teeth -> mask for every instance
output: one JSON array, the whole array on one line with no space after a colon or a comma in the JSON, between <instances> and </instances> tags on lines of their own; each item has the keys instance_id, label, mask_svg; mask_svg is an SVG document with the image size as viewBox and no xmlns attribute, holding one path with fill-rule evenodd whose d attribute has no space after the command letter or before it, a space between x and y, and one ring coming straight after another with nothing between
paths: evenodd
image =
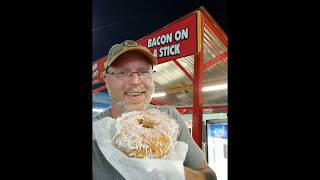
<instances>
[{"instance_id":1,"label":"teeth","mask_svg":"<svg viewBox=\"0 0 320 180\"><path fill-rule=\"evenodd\" d=\"M127 92L128 95L137 96L137 95L141 95L143 93L141 92Z\"/></svg>"}]
</instances>

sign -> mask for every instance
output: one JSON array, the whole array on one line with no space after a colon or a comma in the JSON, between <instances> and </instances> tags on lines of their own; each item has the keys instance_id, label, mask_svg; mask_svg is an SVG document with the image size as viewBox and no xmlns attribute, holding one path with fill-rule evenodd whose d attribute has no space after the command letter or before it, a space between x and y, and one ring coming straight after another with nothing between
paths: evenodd
<instances>
[{"instance_id":1,"label":"sign","mask_svg":"<svg viewBox=\"0 0 320 180\"><path fill-rule=\"evenodd\" d=\"M147 36L139 40L138 39L138 43L149 48L152 53L157 57L159 64L165 62L183 57L189 56L197 53L197 47L198 43L197 38L197 13L195 12L191 14L178 20ZM92 85L98 84L104 82L103 78L104 74L104 64L108 57L103 57L93 63L92 68Z\"/></svg>"},{"instance_id":2,"label":"sign","mask_svg":"<svg viewBox=\"0 0 320 180\"><path fill-rule=\"evenodd\" d=\"M187 56L192 55L197 53L197 13L193 13L181 19L143 38L137 41L142 45L148 47L153 54L157 57L159 63L167 62L167 61Z\"/></svg>"},{"instance_id":3,"label":"sign","mask_svg":"<svg viewBox=\"0 0 320 180\"><path fill-rule=\"evenodd\" d=\"M100 59L94 62L93 61L92 68L92 83L93 85L97 84L105 82L104 81L103 77L104 75L104 65L107 59L107 57L104 57Z\"/></svg>"},{"instance_id":4,"label":"sign","mask_svg":"<svg viewBox=\"0 0 320 180\"><path fill-rule=\"evenodd\" d=\"M211 168L215 170L216 175L218 180L227 180L228 178L227 174L228 168L228 124L226 123L215 123L213 124L207 124L207 129L208 157L208 163Z\"/></svg>"}]
</instances>

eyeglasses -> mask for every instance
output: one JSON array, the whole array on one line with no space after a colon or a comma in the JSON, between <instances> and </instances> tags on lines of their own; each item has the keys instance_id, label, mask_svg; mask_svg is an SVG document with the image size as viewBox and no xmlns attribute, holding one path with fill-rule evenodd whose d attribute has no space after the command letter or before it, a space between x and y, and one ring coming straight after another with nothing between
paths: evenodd
<instances>
[{"instance_id":1,"label":"eyeglasses","mask_svg":"<svg viewBox=\"0 0 320 180\"><path fill-rule=\"evenodd\" d=\"M136 47L140 45L135 41L131 40L127 40L122 43L124 46L132 47Z\"/></svg>"},{"instance_id":2,"label":"eyeglasses","mask_svg":"<svg viewBox=\"0 0 320 180\"><path fill-rule=\"evenodd\" d=\"M127 71L120 71L110 72L106 72L106 73L114 76L120 78L127 78L131 77L133 73L137 73L139 77L140 78L142 79L146 79L152 77L152 76L156 71L150 69L148 70L143 70L135 72Z\"/></svg>"}]
</instances>

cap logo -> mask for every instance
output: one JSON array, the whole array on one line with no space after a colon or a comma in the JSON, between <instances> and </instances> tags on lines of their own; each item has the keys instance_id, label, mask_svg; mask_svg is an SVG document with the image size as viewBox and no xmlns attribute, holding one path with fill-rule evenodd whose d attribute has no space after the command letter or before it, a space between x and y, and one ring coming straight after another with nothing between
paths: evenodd
<instances>
[{"instance_id":1,"label":"cap logo","mask_svg":"<svg viewBox=\"0 0 320 180\"><path fill-rule=\"evenodd\" d=\"M139 44L135 41L129 40L127 40L123 42L124 47L125 46L132 47L137 47L138 45Z\"/></svg>"}]
</instances>

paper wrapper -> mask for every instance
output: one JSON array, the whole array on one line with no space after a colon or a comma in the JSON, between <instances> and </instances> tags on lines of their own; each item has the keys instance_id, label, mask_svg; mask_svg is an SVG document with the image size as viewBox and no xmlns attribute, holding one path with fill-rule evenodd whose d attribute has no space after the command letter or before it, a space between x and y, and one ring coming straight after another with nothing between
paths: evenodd
<instances>
[{"instance_id":1,"label":"paper wrapper","mask_svg":"<svg viewBox=\"0 0 320 180\"><path fill-rule=\"evenodd\" d=\"M93 127L95 138L99 147L101 151L105 157L109 162L125 179L130 180L152 179L153 180L185 180L183 161L184 162L188 147L186 143L178 141L174 147L173 151L161 159L148 159L130 158L112 145L112 138L115 134L117 130L117 123L115 119L107 117L93 123Z\"/></svg>"}]
</instances>

